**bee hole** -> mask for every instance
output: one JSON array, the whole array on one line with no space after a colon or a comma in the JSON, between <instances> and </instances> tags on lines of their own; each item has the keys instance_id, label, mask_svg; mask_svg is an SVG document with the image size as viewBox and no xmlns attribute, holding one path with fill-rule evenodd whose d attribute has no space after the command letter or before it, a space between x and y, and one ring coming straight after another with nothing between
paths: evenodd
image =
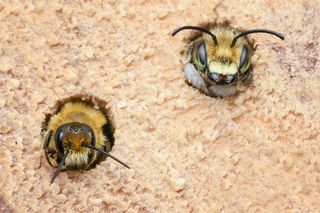
<instances>
[{"instance_id":1,"label":"bee hole","mask_svg":"<svg viewBox=\"0 0 320 213\"><path fill-rule=\"evenodd\" d=\"M90 145L96 149L106 152L110 152L114 144L114 135L115 128L113 122L113 118L109 108L107 108L107 102L104 101L94 96L80 94L64 99L58 101L51 114L47 114L42 126L42 131L43 137L49 130L53 131L49 146L53 154L51 155L46 153L49 164L52 165L51 161L55 161L55 164L59 164L63 155L67 149L70 149L72 154L77 151L82 153L78 154L85 154L89 153L87 162L83 163L80 159L76 160L68 165L66 165L67 169L92 169L106 159L106 156L98 151L89 148L91 152L83 152L84 149L71 150L78 145L73 147L72 143L81 143L81 145L88 143L82 139L84 138L72 139L75 137L83 137L83 134L79 134L81 131L87 131L90 136L91 143ZM59 128L65 125L72 125L73 121L75 123L81 123L74 128L71 126L67 127L67 131L73 131L78 134L67 137L69 133L62 130L63 134L59 133ZM56 143L56 137L60 137L60 143ZM96 120L100 121L101 126L96 125ZM68 140L68 144L62 144L64 143Z\"/></svg>"}]
</instances>

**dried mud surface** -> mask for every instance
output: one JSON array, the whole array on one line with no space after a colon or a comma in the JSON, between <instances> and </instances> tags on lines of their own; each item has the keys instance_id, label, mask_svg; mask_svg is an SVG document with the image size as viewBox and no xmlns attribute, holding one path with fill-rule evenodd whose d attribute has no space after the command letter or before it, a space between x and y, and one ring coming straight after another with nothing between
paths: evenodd
<instances>
[{"instance_id":1,"label":"dried mud surface","mask_svg":"<svg viewBox=\"0 0 320 213\"><path fill-rule=\"evenodd\" d=\"M320 91L319 42L320 38L319 17L320 1L295 0L291 1L256 1L242 0L236 3L232 0L218 1L184 1L111 0L90 2L82 1L35 1L8 3L0 1L0 108L0 212L86 212L104 212L109 211L126 212L319 212L320 188L320 123ZM258 46L254 56L255 72L254 81L246 91L234 97L219 99L207 97L186 84L181 70L180 53L185 47L187 37L192 32L184 32L172 38L169 33L176 27L187 24L196 25L206 22L221 22L229 20L232 26L243 29L266 28L285 33L285 41L266 35L249 36ZM57 101L78 93L94 95L109 102L116 123L115 144L112 153L129 164L133 169L129 170L108 159L92 170L84 172L71 171L61 173L53 185L48 184L54 171L45 160L40 135L41 124L45 117L44 113L50 111Z\"/></svg>"}]
</instances>

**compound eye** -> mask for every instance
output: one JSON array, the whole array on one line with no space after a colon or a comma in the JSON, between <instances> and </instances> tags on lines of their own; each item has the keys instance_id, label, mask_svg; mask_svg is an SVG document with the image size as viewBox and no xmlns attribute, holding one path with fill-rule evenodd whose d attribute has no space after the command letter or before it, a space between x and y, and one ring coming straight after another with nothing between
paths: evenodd
<instances>
[{"instance_id":1,"label":"compound eye","mask_svg":"<svg viewBox=\"0 0 320 213\"><path fill-rule=\"evenodd\" d=\"M207 57L205 44L206 43L202 42L199 47L198 52L199 58L202 65L206 65L207 61Z\"/></svg>"},{"instance_id":2,"label":"compound eye","mask_svg":"<svg viewBox=\"0 0 320 213\"><path fill-rule=\"evenodd\" d=\"M247 47L244 45L242 51L240 59L239 68L240 69L244 67L247 63L248 62L248 58L249 56Z\"/></svg>"},{"instance_id":3,"label":"compound eye","mask_svg":"<svg viewBox=\"0 0 320 213\"><path fill-rule=\"evenodd\" d=\"M93 133L90 131L88 131L89 140L92 146L95 146L95 139Z\"/></svg>"},{"instance_id":4,"label":"compound eye","mask_svg":"<svg viewBox=\"0 0 320 213\"><path fill-rule=\"evenodd\" d=\"M57 148L59 152L63 154L64 153L64 149L62 143L65 135L63 131L59 131L56 136L56 142L55 140L56 144L56 148Z\"/></svg>"},{"instance_id":5,"label":"compound eye","mask_svg":"<svg viewBox=\"0 0 320 213\"><path fill-rule=\"evenodd\" d=\"M196 54L196 58L195 62L198 67L203 71L207 64L207 58L206 47L204 42L202 42L199 46Z\"/></svg>"}]
</instances>

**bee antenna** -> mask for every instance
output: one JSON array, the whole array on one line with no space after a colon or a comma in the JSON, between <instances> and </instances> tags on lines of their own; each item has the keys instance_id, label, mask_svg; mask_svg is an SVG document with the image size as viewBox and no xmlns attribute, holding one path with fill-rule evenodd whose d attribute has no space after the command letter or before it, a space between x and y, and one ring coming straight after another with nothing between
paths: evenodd
<instances>
[{"instance_id":1,"label":"bee antenna","mask_svg":"<svg viewBox=\"0 0 320 213\"><path fill-rule=\"evenodd\" d=\"M85 144L81 146L97 151L113 159L127 168L130 169L130 167L126 164L109 153L99 149L91 145L85 145Z\"/></svg>"},{"instance_id":2,"label":"bee antenna","mask_svg":"<svg viewBox=\"0 0 320 213\"><path fill-rule=\"evenodd\" d=\"M183 30L189 29L194 30L201 31L201 32L209 34L212 38L216 46L217 45L218 45L217 39L215 35L208 30L207 29L195 26L181 26L183 27L179 27L175 29L172 33L172 36L174 36L179 32Z\"/></svg>"},{"instance_id":3,"label":"bee antenna","mask_svg":"<svg viewBox=\"0 0 320 213\"><path fill-rule=\"evenodd\" d=\"M265 29L252 29L254 30L249 30L241 33L235 37L234 38L232 42L231 47L234 47L236 42L238 39L239 38L246 35L253 33L266 33L271 34L281 39L282 40L286 39L285 38L285 36L281 33Z\"/></svg>"},{"instance_id":4,"label":"bee antenna","mask_svg":"<svg viewBox=\"0 0 320 213\"><path fill-rule=\"evenodd\" d=\"M51 184L53 183L55 179L61 171L62 167L64 164L67 156L69 152L69 149L67 149L66 153L63 157L59 165L57 170L55 171L54 175L51 180Z\"/></svg>"}]
</instances>

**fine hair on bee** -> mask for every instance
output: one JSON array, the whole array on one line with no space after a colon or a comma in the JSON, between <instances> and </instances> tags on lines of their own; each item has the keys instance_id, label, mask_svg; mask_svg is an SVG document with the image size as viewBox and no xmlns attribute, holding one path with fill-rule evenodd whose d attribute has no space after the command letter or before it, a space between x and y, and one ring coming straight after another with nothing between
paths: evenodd
<instances>
[{"instance_id":1,"label":"fine hair on bee","mask_svg":"<svg viewBox=\"0 0 320 213\"><path fill-rule=\"evenodd\" d=\"M208 95L214 97L225 97L233 95L245 88L251 80L253 68L251 60L254 50L253 45L247 37L248 34L259 33L265 33L273 35L283 40L284 40L284 35L277 32L265 29L254 29L245 31L241 31L231 27L229 24L216 24L208 28L196 26L184 26L176 28L172 33L172 37L181 31L186 30L193 30L201 32L203 34L194 39L188 44L183 57L184 70L187 82L192 86L198 89Z\"/></svg>"},{"instance_id":2,"label":"fine hair on bee","mask_svg":"<svg viewBox=\"0 0 320 213\"><path fill-rule=\"evenodd\" d=\"M53 183L55 179L62 170L76 170L81 169L86 170L94 168L99 163L107 157L109 157L118 162L129 169L129 166L117 158L110 154L110 152L114 144L114 138L113 134L115 130L114 124L112 122L111 115L106 102L93 96L85 95L76 95L58 102L53 113L46 115L46 118L42 125L42 129L41 133L44 141L43 147L47 161L53 167L57 168L50 182Z\"/></svg>"}]
</instances>

